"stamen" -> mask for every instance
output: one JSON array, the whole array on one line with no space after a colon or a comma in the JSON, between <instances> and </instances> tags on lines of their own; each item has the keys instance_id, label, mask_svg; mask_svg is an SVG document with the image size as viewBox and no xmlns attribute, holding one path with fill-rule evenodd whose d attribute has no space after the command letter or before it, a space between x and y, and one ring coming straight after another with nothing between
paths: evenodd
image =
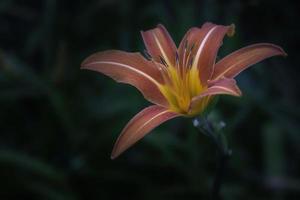
<instances>
[{"instance_id":1,"label":"stamen","mask_svg":"<svg viewBox=\"0 0 300 200\"><path fill-rule=\"evenodd\" d=\"M168 65L166 61L165 61L163 57L159 56L161 62L164 66L168 67Z\"/></svg>"},{"instance_id":2,"label":"stamen","mask_svg":"<svg viewBox=\"0 0 300 200\"><path fill-rule=\"evenodd\" d=\"M195 46L195 43L193 43L190 49L191 52L194 48Z\"/></svg>"},{"instance_id":3,"label":"stamen","mask_svg":"<svg viewBox=\"0 0 300 200\"><path fill-rule=\"evenodd\" d=\"M194 58L193 56L190 60L188 67L189 69L193 64Z\"/></svg>"},{"instance_id":4,"label":"stamen","mask_svg":"<svg viewBox=\"0 0 300 200\"><path fill-rule=\"evenodd\" d=\"M150 60L148 61L152 60L152 57L151 56L145 48L144 53L144 54L147 60Z\"/></svg>"},{"instance_id":5,"label":"stamen","mask_svg":"<svg viewBox=\"0 0 300 200\"><path fill-rule=\"evenodd\" d=\"M187 49L188 45L188 40L186 39L185 41L184 48Z\"/></svg>"},{"instance_id":6,"label":"stamen","mask_svg":"<svg viewBox=\"0 0 300 200\"><path fill-rule=\"evenodd\" d=\"M175 60L176 66L179 62L179 56L177 50L175 53Z\"/></svg>"},{"instance_id":7,"label":"stamen","mask_svg":"<svg viewBox=\"0 0 300 200\"><path fill-rule=\"evenodd\" d=\"M184 72L186 70L184 69L186 64L186 54L188 45L188 41L186 38L184 45L183 60L182 58L183 62L182 60L182 66Z\"/></svg>"},{"instance_id":8,"label":"stamen","mask_svg":"<svg viewBox=\"0 0 300 200\"><path fill-rule=\"evenodd\" d=\"M159 67L159 70L161 74L165 84L169 86L170 90L171 88L172 90L173 86L172 80L166 68L162 67Z\"/></svg>"},{"instance_id":9,"label":"stamen","mask_svg":"<svg viewBox=\"0 0 300 200\"><path fill-rule=\"evenodd\" d=\"M175 67L179 73L180 68L179 61L179 56L177 50L175 53Z\"/></svg>"},{"instance_id":10,"label":"stamen","mask_svg":"<svg viewBox=\"0 0 300 200\"><path fill-rule=\"evenodd\" d=\"M188 58L183 58L186 60L183 66L185 70L188 68L190 68L190 66L193 62L193 58L191 59L190 60L190 56L192 56L192 50L194 49L195 45L195 44L194 42L189 50L187 57ZM186 74L186 71L185 72Z\"/></svg>"},{"instance_id":11,"label":"stamen","mask_svg":"<svg viewBox=\"0 0 300 200\"><path fill-rule=\"evenodd\" d=\"M154 65L160 70L166 71L166 68L161 66L160 65L160 64L155 61L153 59L151 60Z\"/></svg>"}]
</instances>

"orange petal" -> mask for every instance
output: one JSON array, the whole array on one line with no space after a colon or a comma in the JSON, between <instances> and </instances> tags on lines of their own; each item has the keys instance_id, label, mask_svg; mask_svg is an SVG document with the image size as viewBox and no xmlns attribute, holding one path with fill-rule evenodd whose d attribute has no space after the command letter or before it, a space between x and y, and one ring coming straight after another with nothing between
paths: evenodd
<instances>
[{"instance_id":1,"label":"orange petal","mask_svg":"<svg viewBox=\"0 0 300 200\"><path fill-rule=\"evenodd\" d=\"M236 82L234 79L230 79L224 78L216 81L210 81L209 84L209 88L199 95L194 97L191 102L190 109L190 111L197 107L197 106L201 101L204 97L208 96L225 94L226 95L241 96L241 92L237 85L236 86Z\"/></svg>"},{"instance_id":2,"label":"orange petal","mask_svg":"<svg viewBox=\"0 0 300 200\"><path fill-rule=\"evenodd\" d=\"M179 49L179 54L181 59L185 58L184 57L184 51L188 51L193 46L192 52L193 58L193 62L192 66L199 69L200 78L203 85L206 85L208 80L210 79L212 75L217 54L220 47L223 39L226 34L230 36L234 34L234 25L228 26L217 25L210 23L206 23L200 28L194 28L190 29L184 37L180 44Z\"/></svg>"},{"instance_id":3,"label":"orange petal","mask_svg":"<svg viewBox=\"0 0 300 200\"><path fill-rule=\"evenodd\" d=\"M161 75L158 68L154 66L152 62L146 60L141 54L137 53L129 53L121 51L114 50L110 50L93 54L85 60L83 61L82 66L83 69L87 69L99 72L111 77L118 82L130 84L134 86L140 90L146 99L153 103L164 106L167 106L168 104L165 98L162 94L159 89L159 85L163 82Z\"/></svg>"},{"instance_id":4,"label":"orange petal","mask_svg":"<svg viewBox=\"0 0 300 200\"><path fill-rule=\"evenodd\" d=\"M161 63L161 57L165 60L168 65L174 66L175 62L176 48L176 46L174 42L166 29L163 25L159 24L156 28L146 31L141 31L142 36L147 50L154 60Z\"/></svg>"},{"instance_id":5,"label":"orange petal","mask_svg":"<svg viewBox=\"0 0 300 200\"><path fill-rule=\"evenodd\" d=\"M113 159L117 157L126 150L147 134L156 127L164 122L173 118L179 116L179 114L174 113L165 108L155 105L146 108L140 112L133 118L132 118L126 126L122 131L117 140L115 144L112 152L111 157Z\"/></svg>"},{"instance_id":6,"label":"orange petal","mask_svg":"<svg viewBox=\"0 0 300 200\"><path fill-rule=\"evenodd\" d=\"M258 43L260 44L256 44L245 47L236 51L225 57L216 64L214 73L212 78L213 80L218 79L222 77L233 78L239 74L241 72L252 65L253 65L267 58L279 55L284 56L288 55L284 52L284 50L278 46L272 44L264 43Z\"/></svg>"}]
</instances>

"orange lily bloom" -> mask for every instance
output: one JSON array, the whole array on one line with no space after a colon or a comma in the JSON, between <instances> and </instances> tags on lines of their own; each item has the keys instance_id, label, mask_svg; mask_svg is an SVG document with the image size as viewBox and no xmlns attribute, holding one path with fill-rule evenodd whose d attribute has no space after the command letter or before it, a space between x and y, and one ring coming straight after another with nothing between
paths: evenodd
<instances>
[{"instance_id":1,"label":"orange lily bloom","mask_svg":"<svg viewBox=\"0 0 300 200\"><path fill-rule=\"evenodd\" d=\"M251 45L238 50L216 62L216 56L225 35L232 36L234 33L234 25L226 26L206 23L200 28L193 27L186 33L178 48L163 25L159 25L155 28L141 33L148 53L146 59L139 53L131 53L115 50L111 50L95 53L83 61L82 68L99 72L111 77L118 82L130 84L136 87L143 95L146 99L155 104L146 108L137 114L126 126L122 131L115 144L111 156L112 159L118 156L156 127L166 121L179 116L183 116L192 117L204 111L215 95L219 95L223 94L236 96L240 96L241 92L233 78L250 66L269 57L278 55L285 56L286 54L280 47L272 44L262 43Z\"/></svg>"}]
</instances>

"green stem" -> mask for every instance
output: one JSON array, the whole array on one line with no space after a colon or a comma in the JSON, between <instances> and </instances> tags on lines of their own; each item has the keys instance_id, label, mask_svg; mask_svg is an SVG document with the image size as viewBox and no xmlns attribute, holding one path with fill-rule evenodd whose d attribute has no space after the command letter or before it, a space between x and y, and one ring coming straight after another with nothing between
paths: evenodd
<instances>
[{"instance_id":1,"label":"green stem","mask_svg":"<svg viewBox=\"0 0 300 200\"><path fill-rule=\"evenodd\" d=\"M212 200L221 200L222 198L220 194L220 193L222 182L225 172L228 161L231 155L231 151L228 147L227 142L225 135L221 132L217 132L215 128L210 121L209 121L205 118L194 118L193 123L194 127L200 132L209 137L217 147L218 158L219 160L217 164L217 170L212 188L212 191L211 196Z\"/></svg>"}]
</instances>

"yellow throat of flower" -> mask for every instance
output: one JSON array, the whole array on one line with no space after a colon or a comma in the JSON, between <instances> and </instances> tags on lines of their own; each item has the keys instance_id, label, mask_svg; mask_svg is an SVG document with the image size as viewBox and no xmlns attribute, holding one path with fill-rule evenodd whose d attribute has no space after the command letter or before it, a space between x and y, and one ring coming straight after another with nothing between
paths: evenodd
<instances>
[{"instance_id":1,"label":"yellow throat of flower","mask_svg":"<svg viewBox=\"0 0 300 200\"><path fill-rule=\"evenodd\" d=\"M164 84L159 87L161 91L166 98L169 103L170 109L175 112L180 113L187 116L193 116L202 112L206 107L210 101L210 97L204 97L202 101L194 108L190 110L190 105L192 98L200 94L205 90L206 90L206 86L203 86L199 77L199 72L197 67L179 67L179 64L175 64L178 66L170 66L166 67L164 66L160 68L164 79Z\"/></svg>"}]
</instances>

